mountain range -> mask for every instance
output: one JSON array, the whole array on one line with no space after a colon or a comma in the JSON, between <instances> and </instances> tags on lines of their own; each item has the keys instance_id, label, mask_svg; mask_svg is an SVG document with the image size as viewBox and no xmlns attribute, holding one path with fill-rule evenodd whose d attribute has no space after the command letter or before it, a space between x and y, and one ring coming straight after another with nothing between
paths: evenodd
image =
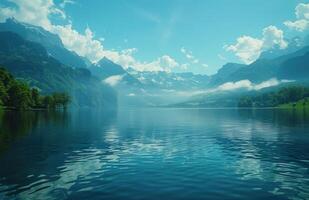
<instances>
[{"instance_id":1,"label":"mountain range","mask_svg":"<svg viewBox=\"0 0 309 200\"><path fill-rule=\"evenodd\" d=\"M248 80L254 83L259 83L268 80L272 78L291 80L296 81L302 81L309 78L309 62L305 59L308 59L309 46L300 46L296 47L292 45L292 46L285 50L275 49L271 50L272 54L280 56L276 57L268 56L264 56L270 53L266 52L261 55L261 57L251 64L248 65L232 63L229 63L225 65L219 70L217 74L211 76L210 86L217 86L229 82L235 82L243 80ZM287 54L283 54L284 51Z\"/></svg>"},{"instance_id":2,"label":"mountain range","mask_svg":"<svg viewBox=\"0 0 309 200\"><path fill-rule=\"evenodd\" d=\"M0 65L4 66L15 76L26 81L33 87L37 87L44 93L50 93L56 91L69 91L74 98L74 103L79 106L91 106L115 104L116 100L116 96L125 98L125 102L141 102L140 99L144 102L155 100L150 105L166 103L167 99L183 101L185 99L171 97L172 95L190 97L188 102L196 101L205 102L205 99L215 101L219 95L221 99L226 99L226 94L237 96L235 92L223 91L214 93L216 89L227 83L231 84L243 81L248 81L245 83L256 84L263 83L271 79L284 80L289 80L295 82L306 83L309 77L309 46L299 42L300 38L294 38L289 41L289 47L286 49L272 49L262 53L259 59L249 65L234 63L226 63L216 74L209 76L200 74L184 73L140 71L134 70L134 66L128 68L124 68L105 57L96 63L92 63L88 60L65 48L59 36L39 27L20 22L12 18L0 24ZM243 90L237 90L241 93L246 92ZM212 94L207 93L211 90Z\"/></svg>"}]
</instances>

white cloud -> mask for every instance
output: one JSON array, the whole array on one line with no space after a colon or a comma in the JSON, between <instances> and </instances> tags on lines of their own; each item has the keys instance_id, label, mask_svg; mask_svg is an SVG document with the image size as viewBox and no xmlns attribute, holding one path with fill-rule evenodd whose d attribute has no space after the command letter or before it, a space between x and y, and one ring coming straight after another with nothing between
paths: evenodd
<instances>
[{"instance_id":1,"label":"white cloud","mask_svg":"<svg viewBox=\"0 0 309 200\"><path fill-rule=\"evenodd\" d=\"M301 18L309 19L309 4L299 3L301 4L298 4L295 10L296 17L300 19Z\"/></svg>"},{"instance_id":2,"label":"white cloud","mask_svg":"<svg viewBox=\"0 0 309 200\"><path fill-rule=\"evenodd\" d=\"M87 27L83 33L76 31L70 21L66 20L67 24L65 25L56 25L51 22L49 18L53 15L59 16L63 19L67 18L63 8L68 4L74 4L74 1L70 0L64 0L58 6L54 4L53 0L33 0L29 1L21 0L6 0L16 5L13 7L0 7L0 21L4 21L6 18L13 17L20 21L35 25L40 26L51 32L58 34L66 48L70 50L75 51L78 55L86 57L93 62L98 62L101 58L106 57L116 63L121 65L126 68L131 67L139 71L171 71L172 68L183 66L178 64L174 59L167 55L165 55L151 62L141 62L136 60L133 55L137 50L134 48L122 50L123 51L108 50L104 48L102 38L95 39L95 35L91 29Z\"/></svg>"},{"instance_id":3,"label":"white cloud","mask_svg":"<svg viewBox=\"0 0 309 200\"><path fill-rule=\"evenodd\" d=\"M194 57L191 51L188 50L183 47L180 49L180 50L191 63L195 64L199 63L199 60Z\"/></svg>"},{"instance_id":4,"label":"white cloud","mask_svg":"<svg viewBox=\"0 0 309 200\"><path fill-rule=\"evenodd\" d=\"M178 67L183 67L183 65L181 65L178 63L171 57L167 55L164 55L156 60L148 63L144 62L145 63L136 62L135 65L135 69L139 71L163 71L170 72L171 70L172 69Z\"/></svg>"},{"instance_id":5,"label":"white cloud","mask_svg":"<svg viewBox=\"0 0 309 200\"><path fill-rule=\"evenodd\" d=\"M274 26L270 26L263 29L263 50L267 50L276 47L282 49L283 49L287 48L288 44L284 39L284 35L283 31Z\"/></svg>"},{"instance_id":6,"label":"white cloud","mask_svg":"<svg viewBox=\"0 0 309 200\"><path fill-rule=\"evenodd\" d=\"M94 37L93 32L88 28L87 27L84 34L81 34L77 32L77 31L73 29L71 24L63 26L59 25L56 25L52 27L52 32L57 33L61 38L64 45L70 50L74 51L78 54L85 57L94 62L95 62L101 59L104 52L103 46L99 40L96 40L92 37Z\"/></svg>"},{"instance_id":7,"label":"white cloud","mask_svg":"<svg viewBox=\"0 0 309 200\"><path fill-rule=\"evenodd\" d=\"M289 28L297 31L302 32L309 28L309 4L299 3L295 9L295 13L297 20L293 21L285 21L284 24L285 25Z\"/></svg>"},{"instance_id":8,"label":"white cloud","mask_svg":"<svg viewBox=\"0 0 309 200\"><path fill-rule=\"evenodd\" d=\"M160 64L169 68L173 68L179 65L174 59L167 55L162 56L159 60L160 60Z\"/></svg>"},{"instance_id":9,"label":"white cloud","mask_svg":"<svg viewBox=\"0 0 309 200\"><path fill-rule=\"evenodd\" d=\"M237 39L236 44L224 47L225 50L228 51L235 53L236 56L242 61L247 64L249 64L253 62L257 59L258 59L261 53L261 52L274 48L278 48L283 49L287 48L288 44L284 39L284 35L283 31L274 26L269 26L263 29L263 35L261 39L255 38L248 36L242 36Z\"/></svg>"},{"instance_id":10,"label":"white cloud","mask_svg":"<svg viewBox=\"0 0 309 200\"><path fill-rule=\"evenodd\" d=\"M127 49L120 51L116 51L104 49L101 39L96 40L93 33L90 28L86 28L84 34L81 34L74 29L73 29L71 24L69 24L64 26L56 25L53 26L53 32L58 34L61 38L65 46L69 49L76 52L79 56L87 57L90 61L94 62L98 61L104 57L106 57L110 59L114 62L121 65L126 68L130 66L134 67L135 61L133 54L138 50L135 48Z\"/></svg>"},{"instance_id":11,"label":"white cloud","mask_svg":"<svg viewBox=\"0 0 309 200\"><path fill-rule=\"evenodd\" d=\"M284 26L285 24L288 28L293 29L297 31L302 32L306 30L309 26L309 21L304 19L300 19L302 20L297 20L293 22L292 21L288 21L284 22Z\"/></svg>"},{"instance_id":12,"label":"white cloud","mask_svg":"<svg viewBox=\"0 0 309 200\"><path fill-rule=\"evenodd\" d=\"M68 24L64 26L60 25L55 25L50 21L49 17L54 14L60 15L64 20L66 17L64 11L59 8L54 4L53 0L33 0L29 1L21 0L8 0L16 5L16 7L12 7L0 8L1 18L2 21L9 17L13 17L20 21L35 25L40 26L51 32L55 33L59 35L62 41L67 48L74 51L80 55L88 57L92 62L97 56L97 51L103 50L103 47L99 41L93 40L93 35L92 31L88 27L85 31L85 34L81 34L72 28L72 24ZM72 1L64 1L60 4L66 5L65 4ZM92 55L89 57L87 56Z\"/></svg>"},{"instance_id":13,"label":"white cloud","mask_svg":"<svg viewBox=\"0 0 309 200\"><path fill-rule=\"evenodd\" d=\"M7 0L15 5L19 8L11 7L0 7L0 20L3 21L7 18L9 17L13 17L20 21L26 22L34 25L41 26L48 30L51 30L52 25L49 19L49 16L54 15L58 15L65 19L66 17L65 13L60 9L56 7L56 6L53 2L53 0L33 0L29 1L21 0Z\"/></svg>"},{"instance_id":14,"label":"white cloud","mask_svg":"<svg viewBox=\"0 0 309 200\"><path fill-rule=\"evenodd\" d=\"M111 76L103 80L103 82L110 85L111 86L115 86L123 79L123 75L113 75L115 76Z\"/></svg>"},{"instance_id":15,"label":"white cloud","mask_svg":"<svg viewBox=\"0 0 309 200\"><path fill-rule=\"evenodd\" d=\"M212 90L211 91L211 92L226 91L231 91L240 89L253 90L259 90L270 87L276 86L283 83L290 82L292 81L287 80L278 80L275 78L273 78L266 81L256 84L253 83L249 80L242 80L235 82L228 82L223 84Z\"/></svg>"},{"instance_id":16,"label":"white cloud","mask_svg":"<svg viewBox=\"0 0 309 200\"><path fill-rule=\"evenodd\" d=\"M294 81L286 80L278 80L275 78L273 78L266 81L262 82L258 84L255 84L248 80L242 80L234 82L228 82L221 85L213 89L201 90L197 90L191 91L193 90L187 91L177 91L176 94L180 96L186 96L188 97L196 95L206 94L210 94L218 92L224 92L233 91L237 90L242 89L250 91L254 90L257 91L265 88L272 87L282 84L283 83L292 82Z\"/></svg>"},{"instance_id":17,"label":"white cloud","mask_svg":"<svg viewBox=\"0 0 309 200\"><path fill-rule=\"evenodd\" d=\"M228 46L225 49L228 51L234 52L237 57L244 62L248 64L256 60L259 56L261 52L263 44L263 41L258 39L253 38L249 36L243 36L238 38L236 44Z\"/></svg>"},{"instance_id":18,"label":"white cloud","mask_svg":"<svg viewBox=\"0 0 309 200\"><path fill-rule=\"evenodd\" d=\"M242 81L232 82L228 82L223 84L217 87L219 88L215 89L218 91L227 91L239 89L244 88L251 88L252 86L252 85L251 81L247 80L240 80Z\"/></svg>"},{"instance_id":19,"label":"white cloud","mask_svg":"<svg viewBox=\"0 0 309 200\"><path fill-rule=\"evenodd\" d=\"M130 93L126 96L133 97L137 95L134 93Z\"/></svg>"},{"instance_id":20,"label":"white cloud","mask_svg":"<svg viewBox=\"0 0 309 200\"><path fill-rule=\"evenodd\" d=\"M63 8L67 7L65 6L71 4L75 4L75 1L71 0L63 0L63 2L58 5L62 8Z\"/></svg>"},{"instance_id":21,"label":"white cloud","mask_svg":"<svg viewBox=\"0 0 309 200\"><path fill-rule=\"evenodd\" d=\"M4 8L0 7L0 22L4 22L6 19L6 18L14 16L16 14L15 10L8 8Z\"/></svg>"},{"instance_id":22,"label":"white cloud","mask_svg":"<svg viewBox=\"0 0 309 200\"><path fill-rule=\"evenodd\" d=\"M199 60L197 59L195 59L191 62L195 64L199 63Z\"/></svg>"},{"instance_id":23,"label":"white cloud","mask_svg":"<svg viewBox=\"0 0 309 200\"><path fill-rule=\"evenodd\" d=\"M180 52L186 57L191 64L199 64L200 62L200 60L196 58L195 57L192 52L192 51L185 49L187 48L182 47L181 49L180 47ZM187 70L189 65L188 63L186 64L181 65L181 69L183 69ZM208 65L206 64L201 64L202 67L208 67Z\"/></svg>"}]
</instances>

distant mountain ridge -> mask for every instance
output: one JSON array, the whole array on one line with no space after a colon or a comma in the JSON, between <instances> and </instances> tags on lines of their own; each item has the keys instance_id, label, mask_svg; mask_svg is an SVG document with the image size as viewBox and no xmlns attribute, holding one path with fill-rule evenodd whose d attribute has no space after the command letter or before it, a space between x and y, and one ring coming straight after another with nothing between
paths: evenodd
<instances>
[{"instance_id":1,"label":"distant mountain ridge","mask_svg":"<svg viewBox=\"0 0 309 200\"><path fill-rule=\"evenodd\" d=\"M95 64L92 64L89 68L89 69L93 75L97 77L101 80L103 81L108 78L114 76L121 76L121 82L129 86L140 86L141 84L137 79L132 76L125 70L124 70L122 66L117 64L105 57Z\"/></svg>"},{"instance_id":2,"label":"distant mountain ridge","mask_svg":"<svg viewBox=\"0 0 309 200\"><path fill-rule=\"evenodd\" d=\"M155 89L178 90L189 90L202 88L207 86L209 79L210 78L206 75L196 74L190 73L192 72L182 73L176 73L160 71L158 72L143 71L143 72L139 71L135 71L131 67L128 72L142 83L145 88L151 89Z\"/></svg>"},{"instance_id":3,"label":"distant mountain ridge","mask_svg":"<svg viewBox=\"0 0 309 200\"><path fill-rule=\"evenodd\" d=\"M289 76L289 74L296 74L295 69L287 63L291 63L290 59L295 60L303 59L303 62L299 61L298 65L302 64L302 70L298 70L298 73L303 73L304 76L309 78L308 70L309 66L307 61L305 61L309 51L309 46L306 46L299 48L295 51L290 52L281 56L269 59L263 58L257 60L250 65L232 64L228 64L224 66L219 70L217 74L211 76L211 85L216 86L223 84L227 82L235 82L243 80L248 80L254 83L258 83L264 81L274 78L282 79L282 78L290 80L298 80L298 76Z\"/></svg>"},{"instance_id":4,"label":"distant mountain ridge","mask_svg":"<svg viewBox=\"0 0 309 200\"><path fill-rule=\"evenodd\" d=\"M13 32L19 35L24 39L41 44L47 51L50 55L64 64L71 67L78 68L86 68L87 66L83 58L77 55L76 53L65 48L61 40L58 35L52 33L46 30L41 27L28 24L20 22L13 18L8 18L4 23L0 23L0 31L8 31Z\"/></svg>"}]
</instances>

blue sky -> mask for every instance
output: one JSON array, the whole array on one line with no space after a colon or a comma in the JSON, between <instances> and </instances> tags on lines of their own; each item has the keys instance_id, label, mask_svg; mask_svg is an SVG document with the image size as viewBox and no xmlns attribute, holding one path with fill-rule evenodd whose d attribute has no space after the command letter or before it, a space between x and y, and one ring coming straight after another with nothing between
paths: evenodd
<instances>
[{"instance_id":1,"label":"blue sky","mask_svg":"<svg viewBox=\"0 0 309 200\"><path fill-rule=\"evenodd\" d=\"M258 40L262 40L263 29L270 26L276 26L270 32L282 31L282 36L287 37L304 33L304 31L296 31L287 27L284 22L288 20L296 21L295 9L299 4L309 2L297 0L180 0L93 0L89 1L83 0L67 1L65 5L62 0L47 0L48 4L42 0L33 0L41 2L37 4L59 11L47 13L48 19L52 25L63 25L70 24L70 29L82 35L87 35L84 29L88 29L88 39L99 41L106 52L102 54L109 56L117 62L126 65L133 65L138 62L139 69L151 68L155 65L162 65L175 61L169 67L173 72L190 71L197 73L214 74L225 62L251 62L256 57L243 59L236 55L239 46L236 46L236 39L244 35L258 39L251 41L260 46L255 48L266 49L265 44L261 44ZM27 1L18 0L9 0L16 7L24 7ZM67 31L58 26L57 28L46 28L62 35ZM30 18L26 22L48 27L45 22L38 22ZM25 19L19 10L6 16L16 16ZM90 49L77 53L87 56L92 57ZM8 7L7 0L0 0L3 9ZM78 46L64 42L73 50ZM281 39L280 44L280 48L286 48ZM66 17L59 17L60 11ZM235 45L227 50L230 45ZM120 54L126 54L122 58Z\"/></svg>"}]
</instances>

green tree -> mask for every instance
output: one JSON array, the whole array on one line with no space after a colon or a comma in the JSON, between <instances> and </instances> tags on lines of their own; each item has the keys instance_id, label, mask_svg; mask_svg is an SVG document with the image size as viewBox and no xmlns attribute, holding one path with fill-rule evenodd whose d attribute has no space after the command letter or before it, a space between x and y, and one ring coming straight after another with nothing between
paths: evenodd
<instances>
[{"instance_id":1,"label":"green tree","mask_svg":"<svg viewBox=\"0 0 309 200\"><path fill-rule=\"evenodd\" d=\"M24 83L18 81L14 81L8 90L9 100L9 105L17 109L21 109L22 110L30 108L31 106L32 101L31 100L31 95L30 88Z\"/></svg>"},{"instance_id":2,"label":"green tree","mask_svg":"<svg viewBox=\"0 0 309 200\"><path fill-rule=\"evenodd\" d=\"M32 88L31 91L31 97L33 102L33 106L36 107L42 106L41 105L41 101L40 97L39 90L35 88Z\"/></svg>"},{"instance_id":3,"label":"green tree","mask_svg":"<svg viewBox=\"0 0 309 200\"><path fill-rule=\"evenodd\" d=\"M8 71L3 68L0 68L0 105L10 106L17 109L25 109L43 107L49 109L54 109L62 107L64 110L70 102L71 98L67 93L54 93L53 95L41 96L39 90L36 88L29 89L31 88L27 84L14 79L14 78Z\"/></svg>"},{"instance_id":4,"label":"green tree","mask_svg":"<svg viewBox=\"0 0 309 200\"><path fill-rule=\"evenodd\" d=\"M54 107L54 104L53 97L52 97L48 95L46 96L44 96L43 99L43 104L44 108L49 109Z\"/></svg>"},{"instance_id":5,"label":"green tree","mask_svg":"<svg viewBox=\"0 0 309 200\"><path fill-rule=\"evenodd\" d=\"M14 80L12 76L6 69L2 68L0 68L0 105L3 105L7 103L8 99L8 94L7 92L8 88L12 82Z\"/></svg>"},{"instance_id":6,"label":"green tree","mask_svg":"<svg viewBox=\"0 0 309 200\"><path fill-rule=\"evenodd\" d=\"M0 66L0 82L2 82L3 86L6 88L10 87L9 86L14 80L13 76L4 68L1 68Z\"/></svg>"},{"instance_id":7,"label":"green tree","mask_svg":"<svg viewBox=\"0 0 309 200\"><path fill-rule=\"evenodd\" d=\"M66 93L54 93L52 96L55 107L59 108L60 107L64 108L65 110L67 106L69 102L70 103L71 100L69 95Z\"/></svg>"},{"instance_id":8,"label":"green tree","mask_svg":"<svg viewBox=\"0 0 309 200\"><path fill-rule=\"evenodd\" d=\"M308 99L306 97L303 101L303 107L306 107Z\"/></svg>"},{"instance_id":9,"label":"green tree","mask_svg":"<svg viewBox=\"0 0 309 200\"><path fill-rule=\"evenodd\" d=\"M61 103L63 108L66 109L68 104L72 101L71 100L70 96L66 93L62 93L61 96Z\"/></svg>"},{"instance_id":10,"label":"green tree","mask_svg":"<svg viewBox=\"0 0 309 200\"><path fill-rule=\"evenodd\" d=\"M244 97L240 99L238 105L238 107L252 107L253 105L252 99L249 97Z\"/></svg>"},{"instance_id":11,"label":"green tree","mask_svg":"<svg viewBox=\"0 0 309 200\"><path fill-rule=\"evenodd\" d=\"M251 104L258 107L273 107L277 106L281 104L292 103L291 105L296 108L296 104L293 104L296 102L309 96L309 89L302 86L289 86L291 87L287 87L283 88L276 92L264 93L261 94L254 97L244 97L239 100L239 107L247 107ZM304 107L306 104L306 102L304 102Z\"/></svg>"},{"instance_id":12,"label":"green tree","mask_svg":"<svg viewBox=\"0 0 309 200\"><path fill-rule=\"evenodd\" d=\"M0 105L3 105L7 102L8 96L6 89L3 83L4 82L0 82Z\"/></svg>"}]
</instances>

